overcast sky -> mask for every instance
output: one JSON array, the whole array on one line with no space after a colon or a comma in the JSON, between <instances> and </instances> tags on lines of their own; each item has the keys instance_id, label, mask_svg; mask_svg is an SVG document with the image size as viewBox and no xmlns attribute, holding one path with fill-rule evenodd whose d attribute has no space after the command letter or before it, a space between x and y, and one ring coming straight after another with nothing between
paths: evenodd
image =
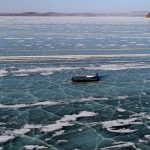
<instances>
[{"instance_id":1,"label":"overcast sky","mask_svg":"<svg viewBox=\"0 0 150 150\"><path fill-rule=\"evenodd\" d=\"M116 12L143 11L150 11L150 0L0 0L0 12L23 12L27 11L46 12Z\"/></svg>"}]
</instances>

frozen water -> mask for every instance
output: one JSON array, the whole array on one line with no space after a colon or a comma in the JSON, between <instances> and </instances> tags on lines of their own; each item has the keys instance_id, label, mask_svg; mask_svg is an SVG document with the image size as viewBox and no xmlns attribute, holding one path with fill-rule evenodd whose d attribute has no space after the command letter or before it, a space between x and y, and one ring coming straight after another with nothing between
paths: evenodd
<instances>
[{"instance_id":1,"label":"frozen water","mask_svg":"<svg viewBox=\"0 0 150 150\"><path fill-rule=\"evenodd\" d=\"M112 17L99 17L95 18L73 17L60 17L2 17L0 27L0 125L0 149L13 150L25 149L27 150L34 149L87 150L95 150L146 149L150 149L150 85L150 36L150 31L149 20L144 18ZM77 84L71 82L71 77L75 75L87 74L92 75L98 72L102 81L91 83L81 83Z\"/></svg>"}]
</instances>

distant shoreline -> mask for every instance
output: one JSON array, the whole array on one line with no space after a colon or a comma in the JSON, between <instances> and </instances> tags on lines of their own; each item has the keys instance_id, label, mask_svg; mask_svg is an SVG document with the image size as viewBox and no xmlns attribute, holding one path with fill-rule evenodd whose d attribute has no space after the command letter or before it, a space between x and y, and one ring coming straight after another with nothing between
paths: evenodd
<instances>
[{"instance_id":1,"label":"distant shoreline","mask_svg":"<svg viewBox=\"0 0 150 150\"><path fill-rule=\"evenodd\" d=\"M124 17L145 17L147 13L148 12L139 12L123 13L65 13L49 12L45 13L31 12L25 12L23 13L0 13L0 16L38 16L45 17L43 16L48 17L108 17L106 16L110 17L108 16Z\"/></svg>"}]
</instances>

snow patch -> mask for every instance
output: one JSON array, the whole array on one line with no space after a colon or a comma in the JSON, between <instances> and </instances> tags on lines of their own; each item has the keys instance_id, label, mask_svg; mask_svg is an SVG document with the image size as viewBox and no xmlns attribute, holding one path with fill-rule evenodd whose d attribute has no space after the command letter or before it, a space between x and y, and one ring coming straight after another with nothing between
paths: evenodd
<instances>
[{"instance_id":1,"label":"snow patch","mask_svg":"<svg viewBox=\"0 0 150 150\"><path fill-rule=\"evenodd\" d=\"M59 140L58 139L57 144L63 144L69 142L66 140Z\"/></svg>"},{"instance_id":2,"label":"snow patch","mask_svg":"<svg viewBox=\"0 0 150 150\"><path fill-rule=\"evenodd\" d=\"M148 140L150 140L150 135L145 135L144 137Z\"/></svg>"},{"instance_id":3,"label":"snow patch","mask_svg":"<svg viewBox=\"0 0 150 150\"><path fill-rule=\"evenodd\" d=\"M44 146L34 145L26 145L25 147L24 145L24 150L43 150L48 148Z\"/></svg>"},{"instance_id":4,"label":"snow patch","mask_svg":"<svg viewBox=\"0 0 150 150\"><path fill-rule=\"evenodd\" d=\"M58 120L53 124L47 125L48 126L43 126L41 130L44 132L51 132L59 130L63 128L64 127L69 126L73 126L73 125L72 121L76 121L78 119L76 118L85 117L89 117L97 115L97 114L93 112L83 111L78 114L69 115L65 115L62 119Z\"/></svg>"},{"instance_id":5,"label":"snow patch","mask_svg":"<svg viewBox=\"0 0 150 150\"><path fill-rule=\"evenodd\" d=\"M13 135L1 135L0 138L0 143L5 143L15 138Z\"/></svg>"},{"instance_id":6,"label":"snow patch","mask_svg":"<svg viewBox=\"0 0 150 150\"><path fill-rule=\"evenodd\" d=\"M128 142L127 143L123 143L121 144L108 147L102 148L99 150L117 150L126 149L124 148L128 149L132 149L141 150L136 148L134 143Z\"/></svg>"},{"instance_id":7,"label":"snow patch","mask_svg":"<svg viewBox=\"0 0 150 150\"><path fill-rule=\"evenodd\" d=\"M3 69L1 70L0 71L0 77L6 76L7 75L7 71Z\"/></svg>"},{"instance_id":8,"label":"snow patch","mask_svg":"<svg viewBox=\"0 0 150 150\"><path fill-rule=\"evenodd\" d=\"M61 135L66 131L64 130L59 130L61 131L57 131L52 135L53 137Z\"/></svg>"},{"instance_id":9,"label":"snow patch","mask_svg":"<svg viewBox=\"0 0 150 150\"><path fill-rule=\"evenodd\" d=\"M110 70L115 71L119 70L134 69L135 69L150 68L150 65L144 64L138 63L140 64L135 63L137 64L131 63L127 63L123 64L114 64L102 65L101 64L100 69L105 70Z\"/></svg>"},{"instance_id":10,"label":"snow patch","mask_svg":"<svg viewBox=\"0 0 150 150\"><path fill-rule=\"evenodd\" d=\"M120 108L115 109L119 112L125 112L127 110Z\"/></svg>"},{"instance_id":11,"label":"snow patch","mask_svg":"<svg viewBox=\"0 0 150 150\"><path fill-rule=\"evenodd\" d=\"M128 96L118 96L117 99L124 100L128 98Z\"/></svg>"},{"instance_id":12,"label":"snow patch","mask_svg":"<svg viewBox=\"0 0 150 150\"><path fill-rule=\"evenodd\" d=\"M109 98L105 97L87 97L89 98L84 98L80 99L80 102L92 101L97 100L109 100Z\"/></svg>"},{"instance_id":13,"label":"snow patch","mask_svg":"<svg viewBox=\"0 0 150 150\"><path fill-rule=\"evenodd\" d=\"M20 104L10 105L6 105L0 104L0 108L5 109L5 108L8 109L8 108L11 109L15 109L24 108L38 106L48 106L60 104L58 102L48 101L42 101L44 102L39 102L32 104Z\"/></svg>"},{"instance_id":14,"label":"snow patch","mask_svg":"<svg viewBox=\"0 0 150 150\"><path fill-rule=\"evenodd\" d=\"M103 127L104 128L109 131L111 132L118 133L131 133L137 131L137 130L130 129L126 129L128 128L124 126L131 125L135 125L142 124L142 122L137 121L137 118L130 118L125 120L121 119L110 121L101 122L101 124Z\"/></svg>"}]
</instances>

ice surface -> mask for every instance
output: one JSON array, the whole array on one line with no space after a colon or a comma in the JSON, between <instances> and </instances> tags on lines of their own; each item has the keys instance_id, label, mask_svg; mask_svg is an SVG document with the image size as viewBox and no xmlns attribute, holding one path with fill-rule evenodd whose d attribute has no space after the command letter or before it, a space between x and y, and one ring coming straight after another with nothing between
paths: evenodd
<instances>
[{"instance_id":1,"label":"ice surface","mask_svg":"<svg viewBox=\"0 0 150 150\"><path fill-rule=\"evenodd\" d=\"M150 75L150 52L150 36L149 20L141 17L90 17L2 17L0 20L0 99L0 139L1 149L21 149L63 149L68 150L72 149L76 150L125 149L150 149L149 142L150 116L149 112L150 104ZM100 76L102 81L94 83L83 83L75 84L71 82L71 77L75 75L92 75L97 72Z\"/></svg>"}]
</instances>

